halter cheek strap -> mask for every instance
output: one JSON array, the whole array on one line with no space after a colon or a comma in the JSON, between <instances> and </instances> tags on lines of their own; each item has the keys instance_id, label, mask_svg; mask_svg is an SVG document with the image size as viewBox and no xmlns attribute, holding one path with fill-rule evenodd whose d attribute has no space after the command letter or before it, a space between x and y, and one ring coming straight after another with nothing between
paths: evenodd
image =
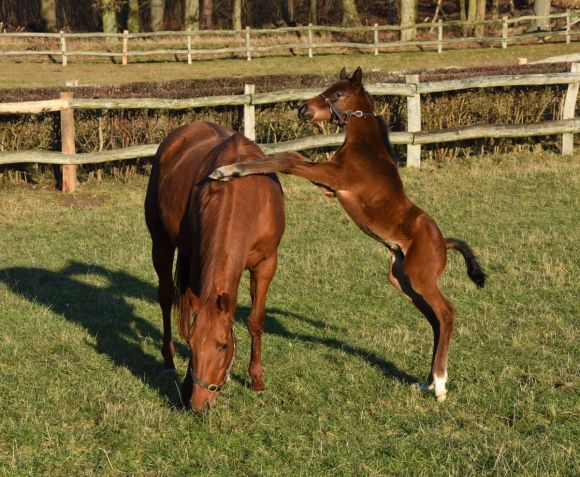
<instances>
[{"instance_id":1,"label":"halter cheek strap","mask_svg":"<svg viewBox=\"0 0 580 477\"><path fill-rule=\"evenodd\" d=\"M189 370L192 381L212 393L216 393L221 391L226 382L228 382L230 378L230 371L232 367L235 358L236 348L236 343L234 329L232 326L233 344L234 348L231 359L227 368L224 379L218 384L208 383L202 379L194 375L193 369L189 366Z\"/></svg>"},{"instance_id":2,"label":"halter cheek strap","mask_svg":"<svg viewBox=\"0 0 580 477\"><path fill-rule=\"evenodd\" d=\"M373 118L377 116L372 112L368 113L360 110L355 111L349 110L341 110L337 108L330 98L322 94L318 95L323 99L331 111L336 120L339 125L345 125L349 122L352 117L363 118Z\"/></svg>"}]
</instances>

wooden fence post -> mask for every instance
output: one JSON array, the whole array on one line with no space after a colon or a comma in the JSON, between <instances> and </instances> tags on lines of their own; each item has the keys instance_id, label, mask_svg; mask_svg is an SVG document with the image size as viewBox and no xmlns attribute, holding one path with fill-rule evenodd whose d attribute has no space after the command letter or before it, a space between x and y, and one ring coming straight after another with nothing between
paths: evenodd
<instances>
[{"instance_id":1,"label":"wooden fence post","mask_svg":"<svg viewBox=\"0 0 580 477\"><path fill-rule=\"evenodd\" d=\"M251 84L245 84L244 94L250 95L250 101L244 105L244 123L243 121L244 135L253 141L255 141L255 123L256 125L255 116L255 106L252 104L253 100L253 96L255 92L255 85Z\"/></svg>"},{"instance_id":2,"label":"wooden fence post","mask_svg":"<svg viewBox=\"0 0 580 477\"><path fill-rule=\"evenodd\" d=\"M439 54L442 53L443 49L443 28L442 19L438 20L438 42L437 49Z\"/></svg>"},{"instance_id":3,"label":"wooden fence post","mask_svg":"<svg viewBox=\"0 0 580 477\"><path fill-rule=\"evenodd\" d=\"M421 109L420 94L415 91L415 95L407 97L407 131L412 133L421 131ZM421 145L407 144L407 166L419 168L421 159ZM406 75L406 84L413 84L416 86L419 82L419 75Z\"/></svg>"},{"instance_id":4,"label":"wooden fence post","mask_svg":"<svg viewBox=\"0 0 580 477\"><path fill-rule=\"evenodd\" d=\"M66 39L64 35L64 31L61 30L60 33L61 52L62 58L62 66L67 66L66 45Z\"/></svg>"},{"instance_id":5,"label":"wooden fence post","mask_svg":"<svg viewBox=\"0 0 580 477\"><path fill-rule=\"evenodd\" d=\"M74 111L69 103L68 107L60 111L61 137L61 149L63 154L75 154L75 136ZM71 193L76 190L77 182L76 165L64 165L62 168L62 193ZM63 92L59 95L61 99L65 99L71 102L73 98L73 92Z\"/></svg>"},{"instance_id":6,"label":"wooden fence post","mask_svg":"<svg viewBox=\"0 0 580 477\"><path fill-rule=\"evenodd\" d=\"M192 63L192 47L191 30L192 29L188 28L187 33L187 48L188 52L187 57L188 64L191 65Z\"/></svg>"},{"instance_id":7,"label":"wooden fence post","mask_svg":"<svg viewBox=\"0 0 580 477\"><path fill-rule=\"evenodd\" d=\"M566 12L566 43L569 44L570 44L571 38L570 39L571 25L571 20L570 9L567 9Z\"/></svg>"},{"instance_id":8,"label":"wooden fence post","mask_svg":"<svg viewBox=\"0 0 580 477\"><path fill-rule=\"evenodd\" d=\"M579 83L568 84L568 86L565 98L563 112L563 119L571 119L575 117L575 110L578 93L580 85ZM574 133L565 133L562 137L562 155L570 155L573 153L574 141ZM580 72L580 63L573 63L571 67L571 72Z\"/></svg>"},{"instance_id":9,"label":"wooden fence post","mask_svg":"<svg viewBox=\"0 0 580 477\"><path fill-rule=\"evenodd\" d=\"M308 56L309 58L313 58L313 50L312 46L313 42L312 25L312 23L309 23L308 26Z\"/></svg>"},{"instance_id":10,"label":"wooden fence post","mask_svg":"<svg viewBox=\"0 0 580 477\"><path fill-rule=\"evenodd\" d=\"M379 41L379 34L378 27L378 23L374 23L374 44L375 46L374 51L374 55L378 55L379 53L378 45Z\"/></svg>"},{"instance_id":11,"label":"wooden fence post","mask_svg":"<svg viewBox=\"0 0 580 477\"><path fill-rule=\"evenodd\" d=\"M128 44L128 30L124 30L123 33L122 51L123 55L122 60L122 65L127 65L128 61L127 62Z\"/></svg>"},{"instance_id":12,"label":"wooden fence post","mask_svg":"<svg viewBox=\"0 0 580 477\"><path fill-rule=\"evenodd\" d=\"M502 47L503 49L507 48L508 44L508 22L507 24L508 17L503 15L502 20Z\"/></svg>"},{"instance_id":13,"label":"wooden fence post","mask_svg":"<svg viewBox=\"0 0 580 477\"><path fill-rule=\"evenodd\" d=\"M246 40L247 60L250 61L251 61L250 39L250 27L248 26L246 26Z\"/></svg>"}]
</instances>

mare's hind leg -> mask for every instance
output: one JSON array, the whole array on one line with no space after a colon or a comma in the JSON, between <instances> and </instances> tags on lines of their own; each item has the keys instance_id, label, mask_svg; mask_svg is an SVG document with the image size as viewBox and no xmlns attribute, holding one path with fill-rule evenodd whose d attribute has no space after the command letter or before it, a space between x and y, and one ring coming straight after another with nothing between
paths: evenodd
<instances>
[{"instance_id":1,"label":"mare's hind leg","mask_svg":"<svg viewBox=\"0 0 580 477\"><path fill-rule=\"evenodd\" d=\"M172 338L171 325L171 312L174 294L174 286L172 274L173 263L175 248L165 237L161 238L157 237L153 240L152 255L153 264L159 279L158 294L158 298L162 313L163 321L163 335L162 354L164 361L164 368L167 370L175 370L174 362L175 348Z\"/></svg>"},{"instance_id":2,"label":"mare's hind leg","mask_svg":"<svg viewBox=\"0 0 580 477\"><path fill-rule=\"evenodd\" d=\"M275 253L263 261L255 268L250 271L250 291L252 302L252 309L247 321L248 330L251 337L251 358L249 367L249 371L252 381L252 388L257 391L261 391L265 390L265 386L263 378L263 369L261 361L262 345L262 336L264 328L265 310L265 306L268 288L271 281L275 273L277 264L277 256Z\"/></svg>"},{"instance_id":3,"label":"mare's hind leg","mask_svg":"<svg viewBox=\"0 0 580 477\"><path fill-rule=\"evenodd\" d=\"M444 248L436 247L430 242L423 246L418 240L408 251L406 255L399 251L393 253L389 277L389 281L397 288L407 295L430 323L433 331L433 348L431 364L431 370L425 382L420 388L425 391L433 388L438 401L442 401L446 398L447 364L448 350L455 318L455 310L453 306L441 293L437 284L437 280L444 268L446 259L446 253Z\"/></svg>"}]
</instances>

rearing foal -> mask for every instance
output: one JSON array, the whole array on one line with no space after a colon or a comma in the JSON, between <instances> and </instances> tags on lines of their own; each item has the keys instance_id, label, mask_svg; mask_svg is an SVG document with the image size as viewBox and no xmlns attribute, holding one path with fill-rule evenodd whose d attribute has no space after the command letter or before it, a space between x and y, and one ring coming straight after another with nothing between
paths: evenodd
<instances>
[{"instance_id":1,"label":"rearing foal","mask_svg":"<svg viewBox=\"0 0 580 477\"><path fill-rule=\"evenodd\" d=\"M405 194L383 118L374 114L372 100L362 86L362 71L359 67L350 78L342 69L339 81L301 107L298 113L301 119L316 122L336 120L340 125L346 125L346 136L343 144L329 161L318 163L308 161L298 153L281 154L262 161L231 165L219 168L209 176L214 179L227 180L234 177L260 173L281 172L302 177L325 189L328 195L336 196L348 214L363 231L385 245L392 254L388 279L396 288L409 297L431 324L434 336L431 370L421 389L425 391L433 388L438 402L446 399L447 366L448 350L455 319L455 308L439 289L438 280L446 265L447 249L457 249L466 260L468 276L480 287L484 286L486 276L468 245L461 240L444 237L433 219L409 200Z\"/></svg>"}]
</instances>

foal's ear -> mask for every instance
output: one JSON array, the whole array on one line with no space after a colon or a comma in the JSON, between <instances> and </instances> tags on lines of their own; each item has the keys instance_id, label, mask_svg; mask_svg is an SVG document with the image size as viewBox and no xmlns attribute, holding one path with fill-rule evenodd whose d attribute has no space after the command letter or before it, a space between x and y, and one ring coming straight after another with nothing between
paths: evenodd
<instances>
[{"instance_id":1,"label":"foal's ear","mask_svg":"<svg viewBox=\"0 0 580 477\"><path fill-rule=\"evenodd\" d=\"M189 305L189 307L193 315L197 315L197 314L201 308L202 304L201 300L192 292L191 288L187 287L185 295Z\"/></svg>"},{"instance_id":2,"label":"foal's ear","mask_svg":"<svg viewBox=\"0 0 580 477\"><path fill-rule=\"evenodd\" d=\"M350 80L353 86L357 87L361 86L362 82L362 70L360 66L354 71L354 72L351 77Z\"/></svg>"},{"instance_id":3,"label":"foal's ear","mask_svg":"<svg viewBox=\"0 0 580 477\"><path fill-rule=\"evenodd\" d=\"M219 312L222 313L226 313L226 312L230 311L231 304L231 300L228 294L227 293L223 293L217 297L216 302L217 307Z\"/></svg>"},{"instance_id":4,"label":"foal's ear","mask_svg":"<svg viewBox=\"0 0 580 477\"><path fill-rule=\"evenodd\" d=\"M348 79L348 74L345 68L346 67L343 67L340 72L339 75L339 79L342 80Z\"/></svg>"}]
</instances>

